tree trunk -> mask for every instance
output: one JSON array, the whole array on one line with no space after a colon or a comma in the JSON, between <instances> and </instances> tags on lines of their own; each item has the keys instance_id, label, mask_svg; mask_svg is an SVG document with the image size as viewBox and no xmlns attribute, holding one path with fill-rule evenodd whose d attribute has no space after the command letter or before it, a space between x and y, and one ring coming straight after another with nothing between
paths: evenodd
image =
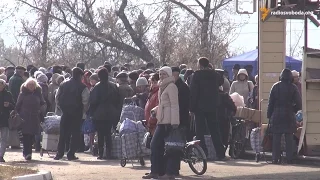
<instances>
[{"instance_id":1,"label":"tree trunk","mask_svg":"<svg viewBox=\"0 0 320 180\"><path fill-rule=\"evenodd\" d=\"M41 66L46 66L47 59L48 41L49 22L49 18L51 10L52 4L52 0L48 0L47 5L44 16L43 17L43 37L41 51L41 63L40 61Z\"/></svg>"},{"instance_id":2,"label":"tree trunk","mask_svg":"<svg viewBox=\"0 0 320 180\"><path fill-rule=\"evenodd\" d=\"M200 52L200 56L208 57L209 56L208 37L209 24L210 16L210 8L211 0L207 0L206 3L206 5L204 11L204 15L201 22L201 37Z\"/></svg>"}]
</instances>

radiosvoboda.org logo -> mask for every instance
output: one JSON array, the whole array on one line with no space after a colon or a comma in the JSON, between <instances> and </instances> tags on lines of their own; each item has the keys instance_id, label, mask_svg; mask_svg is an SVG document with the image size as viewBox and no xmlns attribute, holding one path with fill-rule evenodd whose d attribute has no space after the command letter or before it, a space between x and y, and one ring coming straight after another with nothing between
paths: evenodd
<instances>
[{"instance_id":1,"label":"radiosvoboda.org logo","mask_svg":"<svg viewBox=\"0 0 320 180\"><path fill-rule=\"evenodd\" d=\"M311 11L292 11L294 10L288 11L280 11L282 10L272 11L270 13L270 9L269 9L265 7L261 8L260 7L261 15L261 20L263 21L267 20L266 19L269 15L276 16L298 16L307 15L311 15L314 13Z\"/></svg>"}]
</instances>

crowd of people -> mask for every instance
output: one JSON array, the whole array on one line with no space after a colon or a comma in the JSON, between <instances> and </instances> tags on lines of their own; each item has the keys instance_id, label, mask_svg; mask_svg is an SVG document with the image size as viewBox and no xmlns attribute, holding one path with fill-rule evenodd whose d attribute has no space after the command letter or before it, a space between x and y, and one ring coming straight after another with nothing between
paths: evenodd
<instances>
[{"instance_id":1,"label":"crowd of people","mask_svg":"<svg viewBox=\"0 0 320 180\"><path fill-rule=\"evenodd\" d=\"M104 150L106 150L106 159L111 159L111 149L112 143L111 136L112 128L116 128L123 105L127 98L133 99L139 107L145 109L146 126L152 135L151 148L151 172L142 177L148 179L166 176L170 179L179 174L180 166L180 157L168 154L164 159L164 139L170 130L183 127L188 130L186 134L188 141L192 140L194 136L201 141L201 146L207 156L208 152L203 135L210 134L216 152L217 160L225 160L225 154L228 144L230 121L233 117L237 109L229 94L236 92L243 96L248 107L258 109L258 77L252 77L252 66L247 66L242 69L236 64L233 69L234 77L230 80L226 71L214 68L207 58L203 57L197 60L198 69L194 71L183 64L178 67L171 67L164 65L157 69L152 62L137 70L132 70L130 65L126 64L121 67L113 66L108 62L96 69L86 69L84 63L79 63L72 69L66 66L60 66L56 65L48 68L38 68L30 65L25 68L21 66L0 68L0 162L5 162L4 157L7 146L19 147L20 143L13 144L11 137L18 132L9 130L8 125L10 113L13 109L20 115L24 122L19 130L23 147L23 157L27 160L32 160L32 147L38 152L41 148L41 131L40 124L48 112L54 112L61 117L59 142L54 160L60 160L67 151L67 160L77 160L75 152L82 152L86 150L81 133L81 126L87 116L92 117L98 136L98 159L103 159ZM275 126L279 125L277 134L285 133L288 137L292 131L280 127L291 125L288 118L294 112L292 105L297 109L301 109L301 96L295 92L299 92L292 82L297 83L294 72L284 70L280 79L280 83L273 86L270 96L270 101L268 109L268 117L274 121ZM191 120L194 115L195 128L190 128ZM274 143L278 143L279 137L275 136ZM284 103L292 99L293 103ZM277 161L277 152L273 160ZM103 147L106 142L106 149ZM282 96L283 92L287 96Z\"/></svg>"}]
</instances>

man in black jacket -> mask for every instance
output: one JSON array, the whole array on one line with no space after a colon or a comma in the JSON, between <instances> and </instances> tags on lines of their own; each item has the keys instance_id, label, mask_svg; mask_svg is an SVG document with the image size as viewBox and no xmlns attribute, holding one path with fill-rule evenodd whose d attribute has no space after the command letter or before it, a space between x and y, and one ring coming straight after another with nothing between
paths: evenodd
<instances>
[{"instance_id":1,"label":"man in black jacket","mask_svg":"<svg viewBox=\"0 0 320 180\"><path fill-rule=\"evenodd\" d=\"M190 111L195 114L196 128L196 133L197 139L201 141L201 145L207 155L208 151L205 144L204 136L207 126L209 130L216 152L218 161L225 158L225 148L222 142L221 137L219 130L219 124L217 118L217 108L219 104L219 88L223 83L223 78L216 71L209 68L209 61L206 57L201 57L198 61L199 70L194 73L190 86Z\"/></svg>"},{"instance_id":2,"label":"man in black jacket","mask_svg":"<svg viewBox=\"0 0 320 180\"><path fill-rule=\"evenodd\" d=\"M72 78L69 80L61 84L57 92L56 99L57 105L62 112L62 115L60 125L60 135L58 147L58 151L56 157L53 159L57 160L61 159L64 155L65 146L66 142L66 139L71 139L69 149L67 156L68 160L74 160L78 159L75 154L79 147L81 131L80 133L84 111L85 112L88 110L89 98L90 93L88 88L81 82L82 77L85 73L79 68L74 68L72 71Z\"/></svg>"},{"instance_id":3,"label":"man in black jacket","mask_svg":"<svg viewBox=\"0 0 320 180\"><path fill-rule=\"evenodd\" d=\"M188 141L191 141L193 136L192 135L189 131L190 127L189 114L189 107L190 99L189 101L190 91L188 86L180 77L180 68L178 67L172 67L172 74L175 78L175 83L178 89L179 110L180 123L179 127L182 128L186 129L186 136ZM176 173L175 175L179 175L180 165L180 161L179 159L175 162L177 162ZM179 157L178 154L177 157Z\"/></svg>"}]
</instances>

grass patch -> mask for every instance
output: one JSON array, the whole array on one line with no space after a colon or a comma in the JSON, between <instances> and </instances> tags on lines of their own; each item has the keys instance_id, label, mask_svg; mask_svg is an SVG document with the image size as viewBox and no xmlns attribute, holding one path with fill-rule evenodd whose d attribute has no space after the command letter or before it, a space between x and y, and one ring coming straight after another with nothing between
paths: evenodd
<instances>
[{"instance_id":1,"label":"grass patch","mask_svg":"<svg viewBox=\"0 0 320 180\"><path fill-rule=\"evenodd\" d=\"M10 180L13 178L11 177L26 175L30 174L34 174L38 172L37 170L27 169L29 168L14 166L0 166L0 180Z\"/></svg>"}]
</instances>

